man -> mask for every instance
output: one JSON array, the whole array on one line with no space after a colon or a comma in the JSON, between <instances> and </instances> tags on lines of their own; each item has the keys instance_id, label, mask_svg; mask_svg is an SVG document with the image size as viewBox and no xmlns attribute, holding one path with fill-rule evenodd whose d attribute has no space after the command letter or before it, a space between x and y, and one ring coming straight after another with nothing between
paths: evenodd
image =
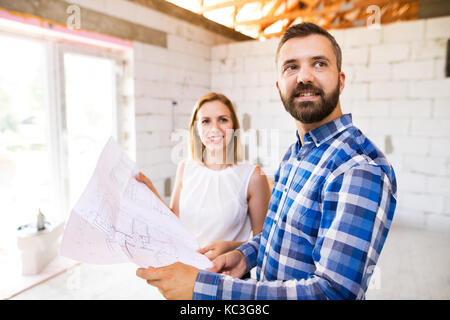
<instances>
[{"instance_id":1,"label":"man","mask_svg":"<svg viewBox=\"0 0 450 320\"><path fill-rule=\"evenodd\" d=\"M166 298L189 299L363 299L371 277L391 224L396 204L396 181L394 172L382 153L353 125L351 115L343 115L340 107L339 96L345 85L345 76L341 69L341 50L333 37L323 29L311 23L302 23L289 28L281 39L277 52L278 88L282 102L295 121L297 129L297 142L289 148L275 176L274 187L262 233L237 249L215 258L213 269L206 271L179 263L161 268L138 269L137 274L159 288ZM257 279L243 280L239 278L257 265Z\"/></svg>"}]
</instances>

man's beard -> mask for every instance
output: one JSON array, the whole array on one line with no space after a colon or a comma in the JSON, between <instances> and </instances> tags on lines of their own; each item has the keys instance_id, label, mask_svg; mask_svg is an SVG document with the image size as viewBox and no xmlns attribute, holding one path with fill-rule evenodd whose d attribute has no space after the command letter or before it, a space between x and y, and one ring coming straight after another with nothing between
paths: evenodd
<instances>
[{"instance_id":1,"label":"man's beard","mask_svg":"<svg viewBox=\"0 0 450 320\"><path fill-rule=\"evenodd\" d=\"M338 83L334 91L327 95L326 96L323 90L310 84L299 83L288 99L279 91L281 99L286 110L297 120L303 123L308 124L322 121L324 119L333 112L337 105L339 100L340 79L338 79ZM316 101L295 101L295 98L303 91L309 91L318 94L320 98Z\"/></svg>"}]
</instances>

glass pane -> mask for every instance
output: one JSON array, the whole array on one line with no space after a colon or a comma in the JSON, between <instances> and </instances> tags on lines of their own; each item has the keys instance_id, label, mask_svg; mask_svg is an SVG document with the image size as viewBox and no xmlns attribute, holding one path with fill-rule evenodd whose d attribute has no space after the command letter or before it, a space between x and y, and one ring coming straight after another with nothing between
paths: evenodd
<instances>
[{"instance_id":1,"label":"glass pane","mask_svg":"<svg viewBox=\"0 0 450 320\"><path fill-rule=\"evenodd\" d=\"M0 35L0 184L0 248L13 249L15 245L17 227L34 221L40 207L47 217L51 217L55 212L51 200L51 180L49 146L46 100L45 48L41 43L19 38Z\"/></svg>"},{"instance_id":2,"label":"glass pane","mask_svg":"<svg viewBox=\"0 0 450 320\"><path fill-rule=\"evenodd\" d=\"M86 185L94 169L98 157L106 141L111 135L115 137L116 80L115 69L115 60L71 53L65 53L64 58L65 87L66 103L66 115L68 150L69 190L69 207L72 208Z\"/></svg>"}]
</instances>

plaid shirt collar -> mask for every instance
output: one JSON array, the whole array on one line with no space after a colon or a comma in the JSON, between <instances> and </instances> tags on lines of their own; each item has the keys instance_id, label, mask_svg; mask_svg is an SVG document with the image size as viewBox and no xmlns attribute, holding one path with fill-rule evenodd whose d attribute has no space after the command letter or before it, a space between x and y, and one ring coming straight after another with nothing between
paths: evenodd
<instances>
[{"instance_id":1,"label":"plaid shirt collar","mask_svg":"<svg viewBox=\"0 0 450 320\"><path fill-rule=\"evenodd\" d=\"M308 132L304 136L304 148L311 144L313 144L317 147L331 139L341 132L353 125L352 120L351 114L346 114L337 119L324 124ZM295 154L297 157L302 147L301 140L297 130L296 132L297 142L295 148Z\"/></svg>"}]
</instances>

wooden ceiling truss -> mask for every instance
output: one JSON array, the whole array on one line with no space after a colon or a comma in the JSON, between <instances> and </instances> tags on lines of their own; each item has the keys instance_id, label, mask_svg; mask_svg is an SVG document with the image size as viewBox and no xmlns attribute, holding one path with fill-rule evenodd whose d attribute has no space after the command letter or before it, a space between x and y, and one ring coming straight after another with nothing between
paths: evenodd
<instances>
[{"instance_id":1,"label":"wooden ceiling truss","mask_svg":"<svg viewBox=\"0 0 450 320\"><path fill-rule=\"evenodd\" d=\"M381 24L385 24L399 21L414 20L418 19L418 14L419 0L373 0L369 1L355 0L231 0L215 1L214 4L208 4L207 0L200 0L200 14L204 14L212 11L230 7L234 8L231 28L239 28L248 27L257 28L257 38L268 38L281 35L291 24L296 23L309 21L318 24L326 29L333 29L348 28L367 25L368 21L375 21L369 17L377 13L374 11L368 11L369 6L377 6ZM239 14L247 4L260 4L260 18L256 19L243 19ZM275 31L268 29L275 24L277 24Z\"/></svg>"}]
</instances>

